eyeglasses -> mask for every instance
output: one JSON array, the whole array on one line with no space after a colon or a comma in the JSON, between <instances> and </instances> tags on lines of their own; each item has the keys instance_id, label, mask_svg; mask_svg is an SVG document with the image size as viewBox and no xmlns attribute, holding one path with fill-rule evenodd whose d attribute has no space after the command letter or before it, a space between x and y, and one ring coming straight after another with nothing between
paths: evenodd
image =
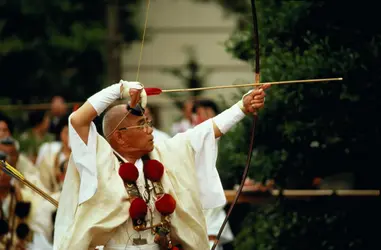
<instances>
[{"instance_id":1,"label":"eyeglasses","mask_svg":"<svg viewBox=\"0 0 381 250\"><path fill-rule=\"evenodd\" d=\"M145 121L144 124L140 125L133 126L127 127L123 127L118 129L118 131L126 130L136 128L142 129L150 127L152 128L153 126L152 121Z\"/></svg>"}]
</instances>

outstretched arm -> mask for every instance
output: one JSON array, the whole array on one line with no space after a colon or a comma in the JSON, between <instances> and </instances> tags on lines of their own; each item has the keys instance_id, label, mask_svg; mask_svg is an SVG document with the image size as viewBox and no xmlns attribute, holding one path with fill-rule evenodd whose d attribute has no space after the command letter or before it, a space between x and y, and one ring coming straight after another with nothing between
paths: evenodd
<instances>
[{"instance_id":1,"label":"outstretched arm","mask_svg":"<svg viewBox=\"0 0 381 250\"><path fill-rule=\"evenodd\" d=\"M264 85L259 89L254 90L244 95L242 99L234 105L213 118L202 123L184 133L176 136L167 142L177 141L181 141L184 135L189 142L194 152L195 165L197 176L199 183L200 198L204 209L212 208L225 205L226 199L216 166L217 155L218 151L217 143L216 139L230 130L230 128L242 120L247 114L256 112L264 106L264 90L270 86L268 85ZM178 146L178 143L173 143L173 145ZM178 149L176 147L174 151L175 153Z\"/></svg>"},{"instance_id":2,"label":"outstretched arm","mask_svg":"<svg viewBox=\"0 0 381 250\"><path fill-rule=\"evenodd\" d=\"M139 102L143 87L139 82L133 82L121 81L120 83L114 84L104 89L90 97L79 109L74 112L71 116L70 122L73 127L84 143L87 144L88 140L89 131L91 122L107 108L111 104L118 99L127 97L129 95L131 98L131 106L133 107Z\"/></svg>"},{"instance_id":3,"label":"outstretched arm","mask_svg":"<svg viewBox=\"0 0 381 250\"><path fill-rule=\"evenodd\" d=\"M230 108L226 110L212 119L215 138L218 138L227 132L234 125L238 122L246 115L252 113L254 114L258 112L258 110L264 107L264 102L265 94L264 90L268 89L270 86L269 84L265 84L260 87L244 95L242 99Z\"/></svg>"}]
</instances>

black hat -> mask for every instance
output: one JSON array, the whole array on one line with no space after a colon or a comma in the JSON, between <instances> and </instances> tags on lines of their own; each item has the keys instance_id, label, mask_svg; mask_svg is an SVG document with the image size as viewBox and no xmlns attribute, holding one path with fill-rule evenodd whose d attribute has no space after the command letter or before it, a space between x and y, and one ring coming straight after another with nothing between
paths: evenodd
<instances>
[{"instance_id":1,"label":"black hat","mask_svg":"<svg viewBox=\"0 0 381 250\"><path fill-rule=\"evenodd\" d=\"M130 113L136 116L143 116L145 112L144 108L139 104L138 104L133 108L132 109L128 103L127 105L127 109L129 112Z\"/></svg>"}]
</instances>

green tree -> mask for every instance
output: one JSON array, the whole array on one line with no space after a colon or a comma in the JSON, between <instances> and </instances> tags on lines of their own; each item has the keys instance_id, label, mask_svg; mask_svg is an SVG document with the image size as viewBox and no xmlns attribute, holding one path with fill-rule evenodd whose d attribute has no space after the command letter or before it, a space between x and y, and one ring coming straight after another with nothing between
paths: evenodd
<instances>
[{"instance_id":1,"label":"green tree","mask_svg":"<svg viewBox=\"0 0 381 250\"><path fill-rule=\"evenodd\" d=\"M353 172L356 177L355 188L379 188L379 182L375 163L378 162L377 152L380 147L380 126L377 115L380 105L380 87L381 77L377 70L381 45L381 28L372 24L378 10L375 4L360 5L348 2L344 5L337 1L321 2L265 0L257 2L261 51L262 81L271 81L334 77L343 77L345 81L316 84L303 84L283 86L273 86L268 92L265 109L260 114L256 138L254 155L250 175L258 180L274 177L279 187L296 188L311 188L312 177L319 176L323 177L342 172ZM261 208L254 213L250 213L243 228L236 241L237 249L371 249L379 245L374 231L370 226L378 217L379 203L370 199L358 205L357 200L350 199L346 202L329 198L312 202L290 203L285 200ZM219 157L219 162L225 185L231 185L239 179L242 172L248 145L247 139L252 120L247 118L241 125L221 139ZM241 18L237 30L226 43L227 51L242 60L252 63L254 56L250 8L244 1L210 0L229 8L228 13L235 13L244 9L248 11L239 13Z\"/></svg>"},{"instance_id":2,"label":"green tree","mask_svg":"<svg viewBox=\"0 0 381 250\"><path fill-rule=\"evenodd\" d=\"M59 94L71 101L81 101L90 94L98 90L104 82L105 66L105 54L107 37L106 24L106 9L107 1L95 0L3 0L0 4L0 32L2 39L0 43L0 71L3 90L0 97L9 98L12 103L20 102L25 103L46 101L53 95ZM122 0L118 1L119 6L119 26L122 31L122 41L127 43L140 38L140 31L134 21L135 10L139 1L131 1Z\"/></svg>"}]
</instances>

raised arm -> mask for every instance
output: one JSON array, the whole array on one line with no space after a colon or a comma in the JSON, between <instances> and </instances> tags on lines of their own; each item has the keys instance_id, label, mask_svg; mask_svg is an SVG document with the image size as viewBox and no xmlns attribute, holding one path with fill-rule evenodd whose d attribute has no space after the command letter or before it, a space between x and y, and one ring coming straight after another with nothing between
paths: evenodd
<instances>
[{"instance_id":1,"label":"raised arm","mask_svg":"<svg viewBox=\"0 0 381 250\"><path fill-rule=\"evenodd\" d=\"M73 127L85 144L87 145L90 126L92 121L99 115L111 104L116 100L130 96L131 98L131 106L133 107L139 102L141 95L144 106L146 102L145 95L142 96L143 86L138 82L133 82L121 81L118 83L110 86L104 89L90 97L79 109L74 112L71 116L70 122Z\"/></svg>"},{"instance_id":2,"label":"raised arm","mask_svg":"<svg viewBox=\"0 0 381 250\"><path fill-rule=\"evenodd\" d=\"M264 85L244 95L242 99L230 108L226 110L212 119L215 138L218 138L227 132L234 125L242 119L245 115L258 112L258 110L264 107L264 102L265 94L264 90L268 89L271 86L268 84L264 84Z\"/></svg>"}]
</instances>

